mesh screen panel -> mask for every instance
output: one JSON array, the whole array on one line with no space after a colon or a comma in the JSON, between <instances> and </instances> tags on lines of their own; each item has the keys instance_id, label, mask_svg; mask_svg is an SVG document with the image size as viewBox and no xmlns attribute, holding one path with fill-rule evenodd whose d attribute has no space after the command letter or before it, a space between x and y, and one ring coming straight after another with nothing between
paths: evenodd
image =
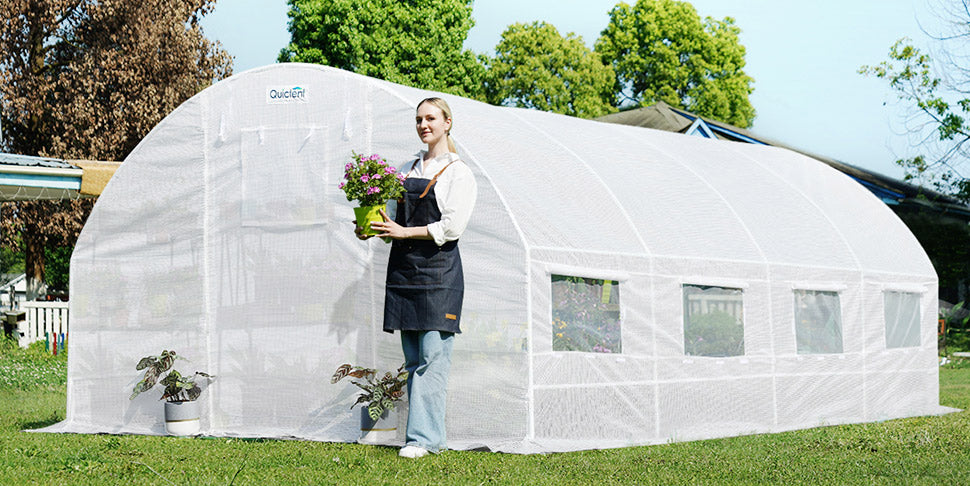
<instances>
[{"instance_id":1,"label":"mesh screen panel","mask_svg":"<svg viewBox=\"0 0 970 486\"><path fill-rule=\"evenodd\" d=\"M800 354L842 353L843 349L841 309L838 293L822 291L794 290L794 302L795 310L794 317L797 349Z\"/></svg>"},{"instance_id":2,"label":"mesh screen panel","mask_svg":"<svg viewBox=\"0 0 970 486\"><path fill-rule=\"evenodd\" d=\"M912 293L888 291L884 294L885 300L886 348L898 348L920 346L920 295Z\"/></svg>"}]
</instances>

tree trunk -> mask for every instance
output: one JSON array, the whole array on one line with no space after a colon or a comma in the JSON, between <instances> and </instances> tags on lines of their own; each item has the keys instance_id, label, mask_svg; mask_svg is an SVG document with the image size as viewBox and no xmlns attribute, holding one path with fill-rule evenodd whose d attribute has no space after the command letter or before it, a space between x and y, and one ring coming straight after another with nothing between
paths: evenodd
<instances>
[{"instance_id":1,"label":"tree trunk","mask_svg":"<svg viewBox=\"0 0 970 486\"><path fill-rule=\"evenodd\" d=\"M28 25L29 31L28 36L29 42L28 61L29 71L32 77L40 77L45 69L46 65L44 41L48 34L44 29L40 10L43 6L32 2L28 14L30 21ZM41 116L41 110L35 110L28 116L27 136L21 138L21 142L29 140L27 147L20 147L21 153L28 155L41 155L40 148L44 145L42 141L47 139L47 134L44 128L44 121Z\"/></svg>"},{"instance_id":2,"label":"tree trunk","mask_svg":"<svg viewBox=\"0 0 970 486\"><path fill-rule=\"evenodd\" d=\"M46 288L44 281L45 266L44 255L44 248L40 239L28 232L23 235L24 242L25 264L26 282L27 286L26 291L26 301L36 300L37 297L45 292Z\"/></svg>"}]
</instances>

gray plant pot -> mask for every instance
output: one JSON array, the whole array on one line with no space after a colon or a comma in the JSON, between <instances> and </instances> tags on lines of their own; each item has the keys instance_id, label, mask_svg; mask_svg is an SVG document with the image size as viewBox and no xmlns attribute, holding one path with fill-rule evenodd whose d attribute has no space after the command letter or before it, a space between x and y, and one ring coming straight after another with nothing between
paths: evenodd
<instances>
[{"instance_id":1,"label":"gray plant pot","mask_svg":"<svg viewBox=\"0 0 970 486\"><path fill-rule=\"evenodd\" d=\"M369 415L367 406L360 409L361 416L360 421L361 436L359 442L363 443L378 444L387 444L391 443L396 439L398 418L396 410L385 410L377 421L372 420Z\"/></svg>"},{"instance_id":2,"label":"gray plant pot","mask_svg":"<svg viewBox=\"0 0 970 486\"><path fill-rule=\"evenodd\" d=\"M165 401L164 406L166 431L170 435L183 436L199 434L200 429L200 407L198 401L191 401L169 402Z\"/></svg>"}]
</instances>

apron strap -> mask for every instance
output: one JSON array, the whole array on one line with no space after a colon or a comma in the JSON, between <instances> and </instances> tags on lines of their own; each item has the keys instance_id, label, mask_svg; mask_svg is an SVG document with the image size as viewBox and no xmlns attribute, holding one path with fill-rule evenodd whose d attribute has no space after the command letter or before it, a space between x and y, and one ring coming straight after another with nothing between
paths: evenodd
<instances>
[{"instance_id":1,"label":"apron strap","mask_svg":"<svg viewBox=\"0 0 970 486\"><path fill-rule=\"evenodd\" d=\"M423 199L427 194L432 186L435 184L437 179L454 161L451 161L434 176L429 182L424 190L419 197L419 199Z\"/></svg>"}]
</instances>

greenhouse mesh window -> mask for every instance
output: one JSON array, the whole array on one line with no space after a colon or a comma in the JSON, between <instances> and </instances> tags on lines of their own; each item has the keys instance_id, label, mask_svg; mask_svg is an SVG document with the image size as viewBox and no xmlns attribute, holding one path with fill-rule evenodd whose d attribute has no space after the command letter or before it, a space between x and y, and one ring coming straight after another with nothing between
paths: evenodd
<instances>
[{"instance_id":1,"label":"greenhouse mesh window","mask_svg":"<svg viewBox=\"0 0 970 486\"><path fill-rule=\"evenodd\" d=\"M695 285L683 285L684 305L684 351L686 355L695 356L723 357L744 355L744 337L742 289Z\"/></svg>"},{"instance_id":2,"label":"greenhouse mesh window","mask_svg":"<svg viewBox=\"0 0 970 486\"><path fill-rule=\"evenodd\" d=\"M618 281L558 275L551 275L553 350L605 353L622 353L619 297L619 285Z\"/></svg>"},{"instance_id":3,"label":"greenhouse mesh window","mask_svg":"<svg viewBox=\"0 0 970 486\"><path fill-rule=\"evenodd\" d=\"M839 293L828 291L794 290L794 312L796 341L798 354L827 354L843 352L843 341Z\"/></svg>"},{"instance_id":4,"label":"greenhouse mesh window","mask_svg":"<svg viewBox=\"0 0 970 486\"><path fill-rule=\"evenodd\" d=\"M894 291L885 291L884 296L884 304L886 347L891 348L916 347L920 346L920 294Z\"/></svg>"}]
</instances>

